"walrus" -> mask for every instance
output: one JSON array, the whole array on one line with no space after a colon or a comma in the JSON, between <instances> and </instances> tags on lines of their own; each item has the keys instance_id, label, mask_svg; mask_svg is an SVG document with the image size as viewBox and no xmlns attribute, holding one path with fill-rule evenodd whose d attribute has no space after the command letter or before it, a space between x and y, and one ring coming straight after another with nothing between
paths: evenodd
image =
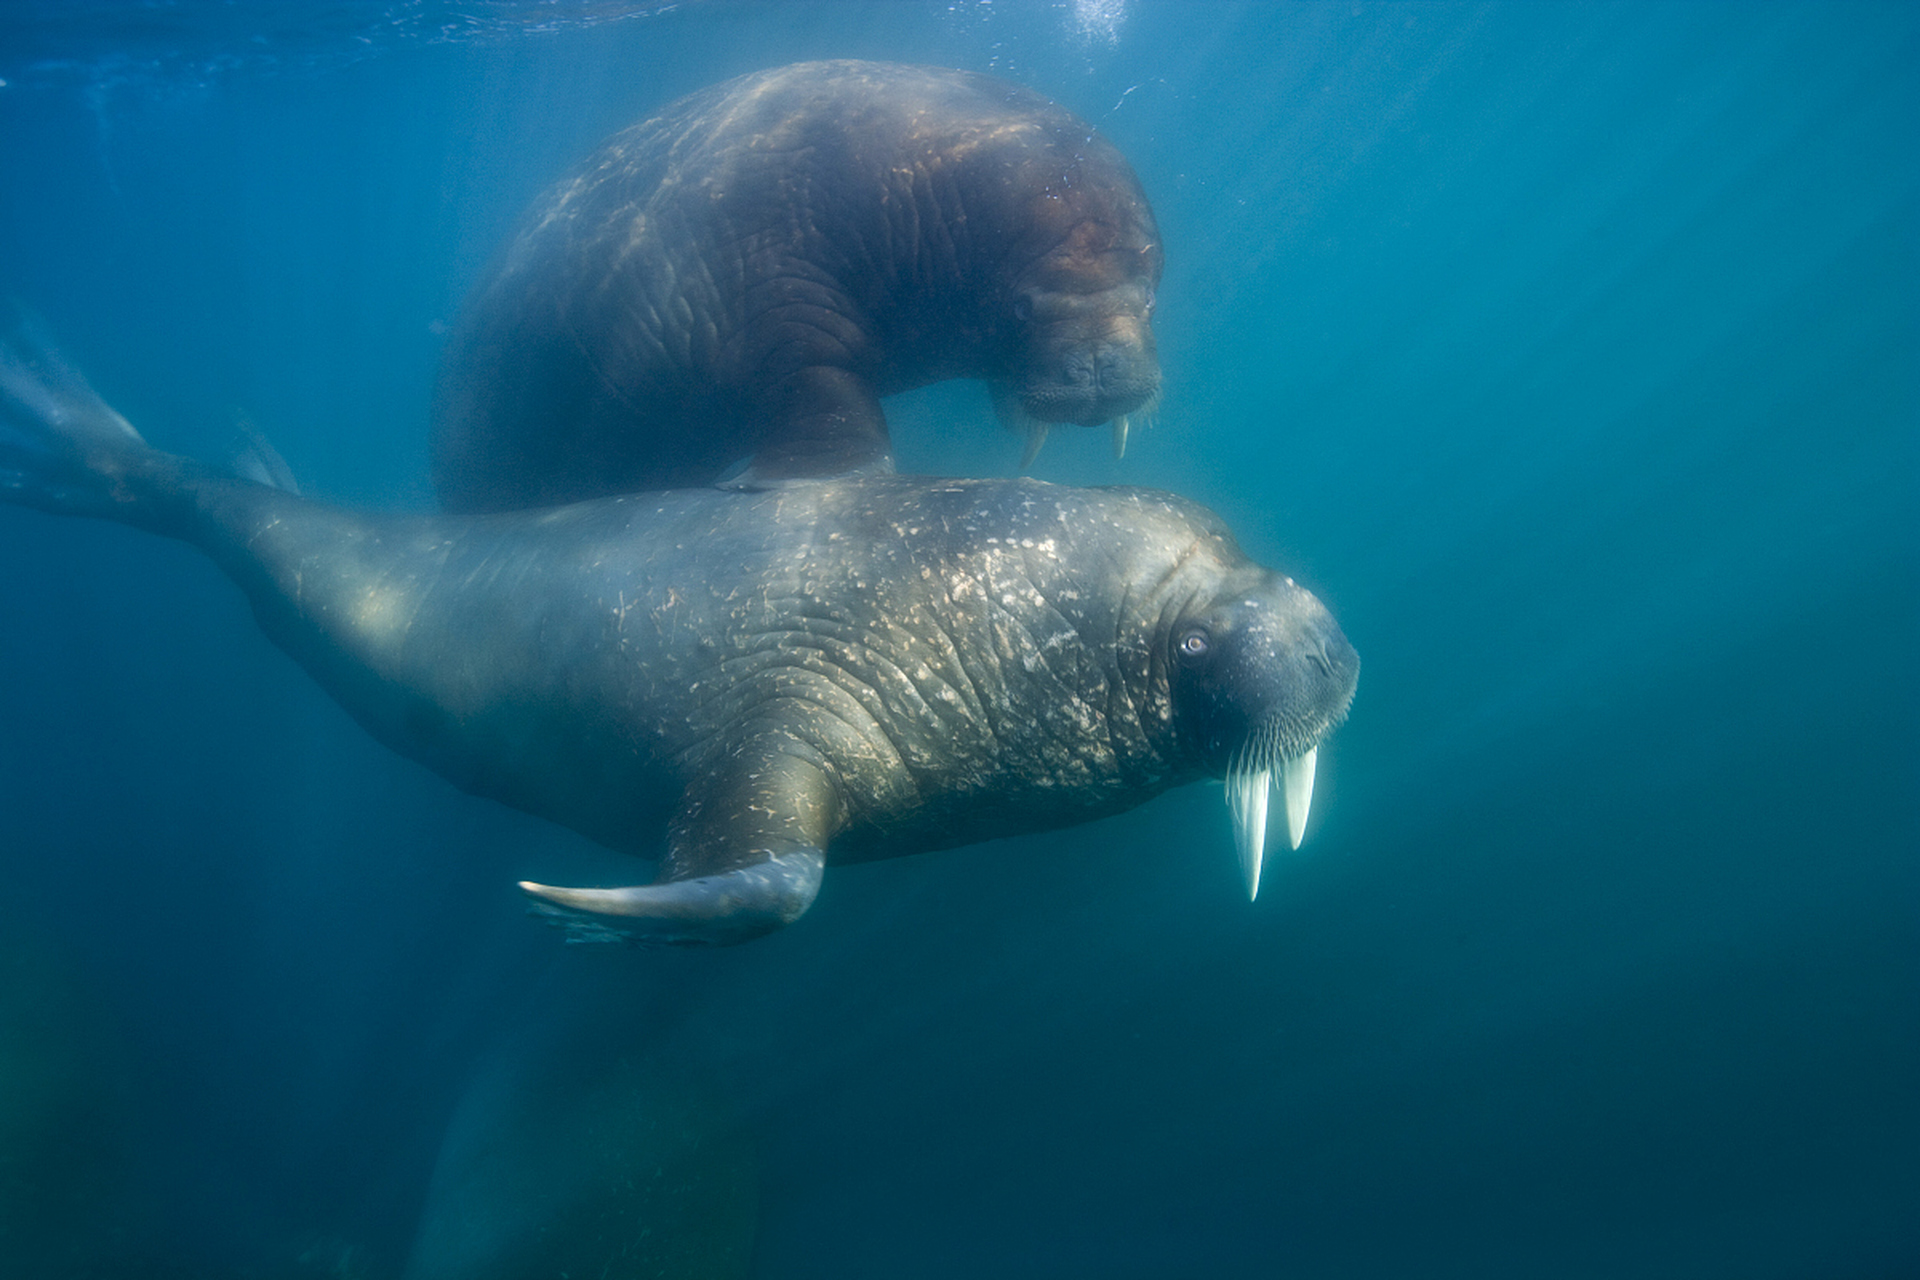
<instances>
[{"instance_id":1,"label":"walrus","mask_svg":"<svg viewBox=\"0 0 1920 1280\"><path fill-rule=\"evenodd\" d=\"M743 76L683 98L614 136L542 197L466 305L444 352L431 445L433 480L447 510L478 511L544 506L617 493L707 484L748 460L746 480L841 475L889 463L892 453L879 397L949 378L988 380L1001 418L1028 433L1028 462L1050 423L1113 424L1116 450L1124 447L1129 416L1156 400L1160 374L1150 320L1164 260L1158 231L1142 186L1122 155L1083 120L1019 85L968 72L873 62L809 62Z\"/></svg>"},{"instance_id":2,"label":"walrus","mask_svg":"<svg viewBox=\"0 0 1920 1280\"><path fill-rule=\"evenodd\" d=\"M375 737L465 789L565 825L609 847L660 859L656 883L598 890L522 885L534 900L596 935L617 931L649 943L730 943L761 935L799 918L818 893L824 864L887 858L1100 819L1189 781L1224 777L1248 893L1258 893L1270 791L1277 792L1291 844L1301 841L1320 742L1347 714L1359 660L1325 606L1290 579L1249 561L1214 514L1169 494L1139 488L1075 489L1026 479L962 480L883 475L618 496L537 511L413 516L351 512L154 448L72 374L17 353L0 361L0 392L14 429L0 433L0 497L49 512L105 518L189 542L247 593L260 626Z\"/></svg>"}]
</instances>

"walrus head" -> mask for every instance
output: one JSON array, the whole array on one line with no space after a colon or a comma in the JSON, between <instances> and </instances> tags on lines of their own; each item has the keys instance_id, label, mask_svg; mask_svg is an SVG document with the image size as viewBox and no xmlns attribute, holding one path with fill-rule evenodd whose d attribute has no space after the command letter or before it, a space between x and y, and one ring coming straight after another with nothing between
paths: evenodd
<instances>
[{"instance_id":1,"label":"walrus head","mask_svg":"<svg viewBox=\"0 0 1920 1280\"><path fill-rule=\"evenodd\" d=\"M1249 565L1229 578L1219 591L1180 613L1169 630L1167 659L1177 727L1211 773L1224 776L1240 862L1250 897L1257 896L1271 792L1278 791L1291 848L1300 845L1311 798L1319 742L1345 718L1357 681L1359 658L1324 605L1290 579Z\"/></svg>"},{"instance_id":2,"label":"walrus head","mask_svg":"<svg viewBox=\"0 0 1920 1280\"><path fill-rule=\"evenodd\" d=\"M1119 192L1084 192L1093 208L1012 281L1002 304L1013 339L1005 377L993 386L995 408L1003 423L1028 436L1026 463L1031 462L1051 424L1068 423L1090 427L1112 423L1116 455L1124 452L1130 416L1150 411L1160 392L1160 372L1151 320L1164 257L1145 197L1121 200Z\"/></svg>"}]
</instances>

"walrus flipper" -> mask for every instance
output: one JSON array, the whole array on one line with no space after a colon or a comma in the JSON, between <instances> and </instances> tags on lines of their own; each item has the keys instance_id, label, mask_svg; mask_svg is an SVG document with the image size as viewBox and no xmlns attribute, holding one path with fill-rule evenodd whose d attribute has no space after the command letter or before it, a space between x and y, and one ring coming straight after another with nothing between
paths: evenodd
<instances>
[{"instance_id":1,"label":"walrus flipper","mask_svg":"<svg viewBox=\"0 0 1920 1280\"><path fill-rule=\"evenodd\" d=\"M767 491L796 483L893 474L895 469L886 422L878 399L863 380L844 370L827 367L809 367L787 378L759 411L766 424L760 431L761 445L752 456L735 465L715 481L716 487L739 492Z\"/></svg>"},{"instance_id":2,"label":"walrus flipper","mask_svg":"<svg viewBox=\"0 0 1920 1280\"><path fill-rule=\"evenodd\" d=\"M535 911L556 917L574 941L627 941L658 945L718 945L753 940L786 925L803 913L819 890L824 862L823 851L806 849L718 875L611 889L572 889L521 882L519 887L533 898Z\"/></svg>"},{"instance_id":3,"label":"walrus flipper","mask_svg":"<svg viewBox=\"0 0 1920 1280\"><path fill-rule=\"evenodd\" d=\"M827 839L839 823L842 805L824 762L815 749L782 735L729 758L698 784L689 788L670 832L663 879L653 884L606 889L570 889L520 882L539 912L558 917L576 941L629 940L640 944L721 945L750 940L792 923L810 907L821 885Z\"/></svg>"},{"instance_id":4,"label":"walrus flipper","mask_svg":"<svg viewBox=\"0 0 1920 1280\"><path fill-rule=\"evenodd\" d=\"M13 317L7 333L0 337L0 486L7 500L56 514L113 517L116 498L109 473L120 454L134 456L149 451L136 430L94 392L83 376L59 354L34 318L23 313Z\"/></svg>"},{"instance_id":5,"label":"walrus flipper","mask_svg":"<svg viewBox=\"0 0 1920 1280\"><path fill-rule=\"evenodd\" d=\"M810 366L786 377L769 397L767 429L747 471L758 481L843 477L863 473L879 465L890 469L892 456L888 430L880 402L867 381L847 370L828 366Z\"/></svg>"}]
</instances>

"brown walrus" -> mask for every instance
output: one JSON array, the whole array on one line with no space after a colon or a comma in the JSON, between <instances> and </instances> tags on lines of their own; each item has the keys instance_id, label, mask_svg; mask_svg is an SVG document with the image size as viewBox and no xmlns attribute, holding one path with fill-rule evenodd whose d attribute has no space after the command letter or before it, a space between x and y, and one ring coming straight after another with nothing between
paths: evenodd
<instances>
[{"instance_id":1,"label":"brown walrus","mask_svg":"<svg viewBox=\"0 0 1920 1280\"><path fill-rule=\"evenodd\" d=\"M1127 417L1155 399L1160 377L1150 319L1163 260L1158 231L1141 186L1125 159L1084 121L1023 87L963 71L869 62L810 62L744 76L683 98L615 136L543 197L467 306L443 361L432 450L435 483L447 508L472 511L542 506L622 492L709 484L750 458L752 479L832 476L891 461L880 397L952 377L986 378L1002 419L1029 432L1029 457L1050 423L1114 424L1116 449L1124 445Z\"/></svg>"}]
</instances>

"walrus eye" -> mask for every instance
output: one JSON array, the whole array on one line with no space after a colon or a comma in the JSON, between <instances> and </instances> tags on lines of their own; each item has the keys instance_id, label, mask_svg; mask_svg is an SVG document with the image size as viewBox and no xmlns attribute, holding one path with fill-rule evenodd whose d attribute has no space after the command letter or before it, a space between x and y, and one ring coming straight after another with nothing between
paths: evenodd
<instances>
[{"instance_id":1,"label":"walrus eye","mask_svg":"<svg viewBox=\"0 0 1920 1280\"><path fill-rule=\"evenodd\" d=\"M1178 651L1182 659L1189 661L1197 661L1204 658L1209 653L1210 645L1209 636L1202 630L1193 630L1182 636L1178 644Z\"/></svg>"},{"instance_id":2,"label":"walrus eye","mask_svg":"<svg viewBox=\"0 0 1920 1280\"><path fill-rule=\"evenodd\" d=\"M1025 323L1031 319L1034 309L1034 305L1030 296L1022 294L1014 299L1012 305L1012 313L1017 322Z\"/></svg>"}]
</instances>

